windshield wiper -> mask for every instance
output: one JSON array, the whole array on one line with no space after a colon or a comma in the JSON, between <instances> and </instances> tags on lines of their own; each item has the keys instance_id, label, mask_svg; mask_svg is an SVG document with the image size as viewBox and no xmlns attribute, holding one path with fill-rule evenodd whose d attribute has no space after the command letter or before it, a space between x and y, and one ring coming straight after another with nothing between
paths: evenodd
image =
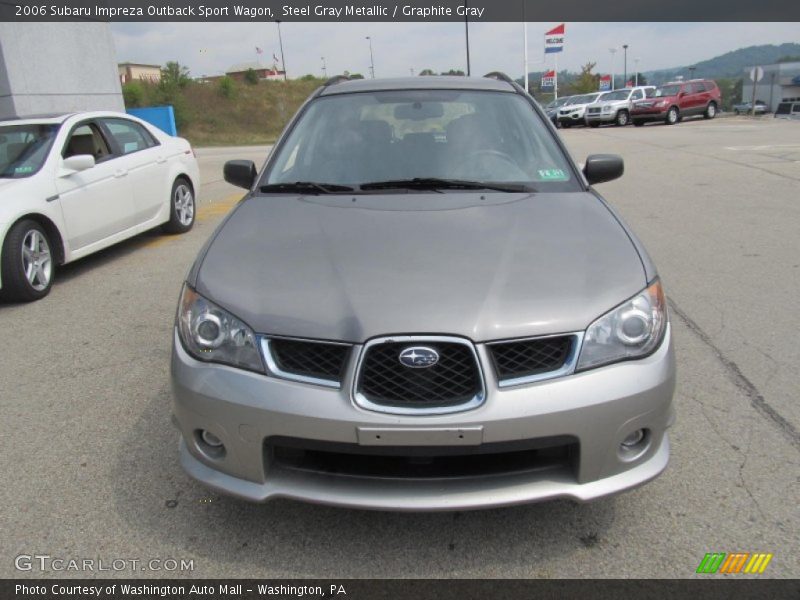
<instances>
[{"instance_id":1,"label":"windshield wiper","mask_svg":"<svg viewBox=\"0 0 800 600\"><path fill-rule=\"evenodd\" d=\"M359 185L361 190L376 190L397 188L438 190L439 189L465 189L476 190L483 189L507 192L529 192L534 190L522 184L485 182L437 178L412 178L414 179L391 180L371 182Z\"/></svg>"},{"instance_id":2,"label":"windshield wiper","mask_svg":"<svg viewBox=\"0 0 800 600\"><path fill-rule=\"evenodd\" d=\"M296 181L298 182L277 183L264 185L260 187L260 191L265 193L276 192L285 192L289 193L296 192L302 193L321 194L341 193L354 191L353 187L343 185L326 183L310 182Z\"/></svg>"}]
</instances>

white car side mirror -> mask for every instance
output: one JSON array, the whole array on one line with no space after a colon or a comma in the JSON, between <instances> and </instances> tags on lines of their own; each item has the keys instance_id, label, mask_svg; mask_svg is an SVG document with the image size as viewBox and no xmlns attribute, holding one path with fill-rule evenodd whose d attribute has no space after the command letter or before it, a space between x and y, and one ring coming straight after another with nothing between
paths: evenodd
<instances>
[{"instance_id":1,"label":"white car side mirror","mask_svg":"<svg viewBox=\"0 0 800 600\"><path fill-rule=\"evenodd\" d=\"M84 154L79 155L74 155L64 159L63 162L63 169L75 172L82 171L94 167L96 163L94 158L92 155Z\"/></svg>"}]
</instances>

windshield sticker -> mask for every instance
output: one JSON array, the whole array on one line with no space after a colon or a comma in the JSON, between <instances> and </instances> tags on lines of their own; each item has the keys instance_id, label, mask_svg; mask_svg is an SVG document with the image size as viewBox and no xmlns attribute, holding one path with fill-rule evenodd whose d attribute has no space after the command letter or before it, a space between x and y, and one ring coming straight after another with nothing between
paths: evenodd
<instances>
[{"instance_id":1,"label":"windshield sticker","mask_svg":"<svg viewBox=\"0 0 800 600\"><path fill-rule=\"evenodd\" d=\"M564 171L560 169L540 169L538 172L539 180L544 181L564 181L568 180L568 177Z\"/></svg>"},{"instance_id":2,"label":"windshield sticker","mask_svg":"<svg viewBox=\"0 0 800 600\"><path fill-rule=\"evenodd\" d=\"M31 166L19 166L21 167L16 167L14 170L15 173L18 174L30 173L34 171L34 168Z\"/></svg>"}]
</instances>

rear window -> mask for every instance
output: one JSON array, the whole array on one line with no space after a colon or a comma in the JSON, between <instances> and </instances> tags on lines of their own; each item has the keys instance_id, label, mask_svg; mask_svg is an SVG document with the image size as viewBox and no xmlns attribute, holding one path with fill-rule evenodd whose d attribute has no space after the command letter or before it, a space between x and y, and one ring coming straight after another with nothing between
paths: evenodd
<instances>
[{"instance_id":1,"label":"rear window","mask_svg":"<svg viewBox=\"0 0 800 600\"><path fill-rule=\"evenodd\" d=\"M504 92L469 90L405 90L342 94L319 97L309 104L271 162L265 183L313 182L356 186L377 181L434 178L503 183L518 183L537 189L574 191L580 189L567 159L549 129L522 95Z\"/></svg>"},{"instance_id":2,"label":"rear window","mask_svg":"<svg viewBox=\"0 0 800 600\"><path fill-rule=\"evenodd\" d=\"M0 178L24 178L32 175L39 171L47 157L59 127L57 124L29 124L25 125L12 125L0 126Z\"/></svg>"}]
</instances>

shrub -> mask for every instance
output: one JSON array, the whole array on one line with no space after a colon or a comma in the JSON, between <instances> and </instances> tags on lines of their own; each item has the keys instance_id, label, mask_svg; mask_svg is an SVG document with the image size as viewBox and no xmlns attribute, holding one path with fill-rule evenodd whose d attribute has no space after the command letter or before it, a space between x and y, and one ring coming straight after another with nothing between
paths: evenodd
<instances>
[{"instance_id":1,"label":"shrub","mask_svg":"<svg viewBox=\"0 0 800 600\"><path fill-rule=\"evenodd\" d=\"M128 108L137 108L145 105L145 91L144 87L140 81L132 81L122 85L122 92L125 106Z\"/></svg>"},{"instance_id":2,"label":"shrub","mask_svg":"<svg viewBox=\"0 0 800 600\"><path fill-rule=\"evenodd\" d=\"M234 80L230 77L226 75L226 76L220 78L218 82L218 90L221 95L226 98L230 99L234 97L236 92L235 84Z\"/></svg>"}]
</instances>

